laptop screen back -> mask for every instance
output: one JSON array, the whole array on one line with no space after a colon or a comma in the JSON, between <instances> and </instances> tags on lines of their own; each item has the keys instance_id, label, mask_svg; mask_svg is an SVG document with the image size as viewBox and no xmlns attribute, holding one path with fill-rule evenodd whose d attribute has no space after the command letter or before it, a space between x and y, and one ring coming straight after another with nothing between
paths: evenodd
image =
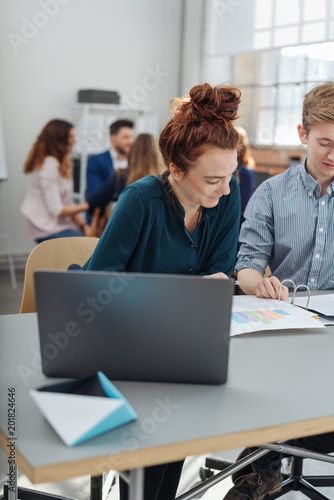
<instances>
[{"instance_id":1,"label":"laptop screen back","mask_svg":"<svg viewBox=\"0 0 334 500\"><path fill-rule=\"evenodd\" d=\"M227 378L230 318L234 285L231 280L207 279L197 276L70 271L36 271L35 278L38 319L43 371L46 376L83 378L100 370L110 379L213 384L223 384Z\"/></svg>"}]
</instances>

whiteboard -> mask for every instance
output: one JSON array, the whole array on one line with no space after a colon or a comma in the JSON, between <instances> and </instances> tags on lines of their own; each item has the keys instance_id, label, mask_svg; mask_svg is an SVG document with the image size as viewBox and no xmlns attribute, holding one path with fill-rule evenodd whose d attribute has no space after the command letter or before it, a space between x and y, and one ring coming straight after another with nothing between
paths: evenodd
<instances>
[{"instance_id":1,"label":"whiteboard","mask_svg":"<svg viewBox=\"0 0 334 500\"><path fill-rule=\"evenodd\" d=\"M2 129L1 110L0 113L0 181L8 178L8 176L5 158L4 140L3 135Z\"/></svg>"}]
</instances>

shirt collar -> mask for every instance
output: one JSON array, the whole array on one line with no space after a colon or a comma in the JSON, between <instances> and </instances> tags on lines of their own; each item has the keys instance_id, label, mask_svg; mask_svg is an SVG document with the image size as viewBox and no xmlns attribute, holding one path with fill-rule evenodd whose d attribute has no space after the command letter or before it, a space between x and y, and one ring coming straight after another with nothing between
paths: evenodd
<instances>
[{"instance_id":1,"label":"shirt collar","mask_svg":"<svg viewBox=\"0 0 334 500\"><path fill-rule=\"evenodd\" d=\"M301 170L301 177L303 184L309 195L310 196L314 193L316 193L319 197L321 190L320 186L317 180L315 179L307 172L306 167L307 156L306 156L303 162Z\"/></svg>"},{"instance_id":2,"label":"shirt collar","mask_svg":"<svg viewBox=\"0 0 334 500\"><path fill-rule=\"evenodd\" d=\"M321 187L318 181L315 179L307 172L306 167L307 155L302 165L301 174L302 180L305 188L308 192L310 196L314 193L319 197L320 197L321 193ZM333 196L334 194L334 180L327 189L327 193L331 196Z\"/></svg>"},{"instance_id":3,"label":"shirt collar","mask_svg":"<svg viewBox=\"0 0 334 500\"><path fill-rule=\"evenodd\" d=\"M112 159L114 168L127 168L128 164L128 162L127 158L125 158L122 160L119 159L119 157L117 153L111 145L110 152L110 154Z\"/></svg>"}]
</instances>

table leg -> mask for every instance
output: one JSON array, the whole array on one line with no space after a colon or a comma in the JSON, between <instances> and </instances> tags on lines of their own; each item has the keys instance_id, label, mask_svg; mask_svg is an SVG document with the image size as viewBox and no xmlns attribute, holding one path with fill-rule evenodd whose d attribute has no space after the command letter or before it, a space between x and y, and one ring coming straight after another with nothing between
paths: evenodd
<instances>
[{"instance_id":1,"label":"table leg","mask_svg":"<svg viewBox=\"0 0 334 500\"><path fill-rule=\"evenodd\" d=\"M99 475L101 476L97 476L91 477L90 500L102 500L103 494L103 475Z\"/></svg>"},{"instance_id":2,"label":"table leg","mask_svg":"<svg viewBox=\"0 0 334 500\"><path fill-rule=\"evenodd\" d=\"M17 476L18 472L16 464L11 466L11 471L10 480L8 488L8 500L17 500L18 496L17 485Z\"/></svg>"},{"instance_id":3,"label":"table leg","mask_svg":"<svg viewBox=\"0 0 334 500\"><path fill-rule=\"evenodd\" d=\"M137 468L139 469L134 469L130 471L129 472L130 485L129 494L129 500L144 500L144 469L142 468Z\"/></svg>"}]
</instances>

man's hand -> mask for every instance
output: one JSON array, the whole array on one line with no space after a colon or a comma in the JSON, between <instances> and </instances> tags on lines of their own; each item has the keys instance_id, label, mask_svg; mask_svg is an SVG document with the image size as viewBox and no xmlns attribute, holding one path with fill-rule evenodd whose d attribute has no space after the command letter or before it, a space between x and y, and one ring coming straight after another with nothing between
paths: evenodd
<instances>
[{"instance_id":1,"label":"man's hand","mask_svg":"<svg viewBox=\"0 0 334 500\"><path fill-rule=\"evenodd\" d=\"M278 299L279 289L281 282L274 276L268 278L264 278L255 286L255 295L260 298L267 298ZM282 285L280 292L280 300L284 300L288 297L289 291L286 286Z\"/></svg>"}]
</instances>

